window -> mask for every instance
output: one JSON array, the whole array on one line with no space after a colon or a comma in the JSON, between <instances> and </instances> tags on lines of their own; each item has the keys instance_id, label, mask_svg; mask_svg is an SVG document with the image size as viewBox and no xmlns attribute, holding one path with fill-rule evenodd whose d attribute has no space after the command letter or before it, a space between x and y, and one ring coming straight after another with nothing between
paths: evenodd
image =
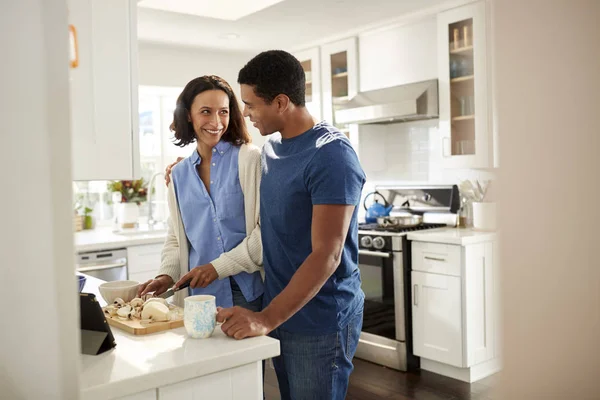
<instances>
[{"instance_id":1,"label":"window","mask_svg":"<svg viewBox=\"0 0 600 400\"><path fill-rule=\"evenodd\" d=\"M183 88L139 86L139 140L141 171L141 175L146 182L150 182L151 178L158 173L163 173L167 165L175 161L177 157L188 157L195 148L195 142L182 148L173 145L173 134L169 128L172 121L177 98ZM97 225L109 225L114 222L115 210L111 193L107 192L107 181L91 181L87 182L74 182L75 203L83 207L90 207ZM154 220L165 221L168 215L166 200L166 188L163 175L155 176L154 186L156 190L152 196ZM148 216L148 203L146 202L140 208L140 215L145 220Z\"/></svg>"}]
</instances>

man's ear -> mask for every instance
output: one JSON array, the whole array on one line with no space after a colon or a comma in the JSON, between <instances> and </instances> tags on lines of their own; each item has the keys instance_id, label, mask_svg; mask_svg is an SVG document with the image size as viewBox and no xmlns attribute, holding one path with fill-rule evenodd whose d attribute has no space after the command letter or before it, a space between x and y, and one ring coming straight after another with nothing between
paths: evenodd
<instances>
[{"instance_id":1,"label":"man's ear","mask_svg":"<svg viewBox=\"0 0 600 400\"><path fill-rule=\"evenodd\" d=\"M290 105L291 105L291 101L287 95L283 94L279 94L279 95L275 97L274 101L276 104L278 113L282 113L289 109Z\"/></svg>"}]
</instances>

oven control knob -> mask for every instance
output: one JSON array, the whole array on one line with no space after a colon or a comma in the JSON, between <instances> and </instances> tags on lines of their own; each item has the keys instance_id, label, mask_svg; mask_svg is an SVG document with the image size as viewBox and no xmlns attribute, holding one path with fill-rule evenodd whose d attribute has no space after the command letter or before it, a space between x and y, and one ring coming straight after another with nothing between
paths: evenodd
<instances>
[{"instance_id":1,"label":"oven control knob","mask_svg":"<svg viewBox=\"0 0 600 400\"><path fill-rule=\"evenodd\" d=\"M383 249L385 245L385 241L383 237L379 236L374 238L373 237L372 243L373 247L378 250L379 250Z\"/></svg>"},{"instance_id":2,"label":"oven control knob","mask_svg":"<svg viewBox=\"0 0 600 400\"><path fill-rule=\"evenodd\" d=\"M362 236L360 240L360 245L363 247L367 248L371 248L373 243L373 241L371 237L369 236Z\"/></svg>"}]
</instances>

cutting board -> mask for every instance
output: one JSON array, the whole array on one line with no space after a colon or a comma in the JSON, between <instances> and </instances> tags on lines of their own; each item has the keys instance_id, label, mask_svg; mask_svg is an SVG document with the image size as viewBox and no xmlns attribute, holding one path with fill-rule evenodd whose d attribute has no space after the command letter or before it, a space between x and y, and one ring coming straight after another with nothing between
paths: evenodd
<instances>
[{"instance_id":1,"label":"cutting board","mask_svg":"<svg viewBox=\"0 0 600 400\"><path fill-rule=\"evenodd\" d=\"M183 314L183 309L177 306L171 308L171 312L172 320L165 322L142 322L138 319L126 320L119 319L117 316L111 317L105 314L105 317L110 326L118 328L134 335L144 335L158 332L181 327L184 327Z\"/></svg>"}]
</instances>

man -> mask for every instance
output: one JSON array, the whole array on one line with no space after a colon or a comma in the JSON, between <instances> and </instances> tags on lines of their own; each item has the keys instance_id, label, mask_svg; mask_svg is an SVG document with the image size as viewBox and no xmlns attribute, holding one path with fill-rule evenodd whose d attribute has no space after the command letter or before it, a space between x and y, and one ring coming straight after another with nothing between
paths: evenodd
<instances>
[{"instance_id":1,"label":"man","mask_svg":"<svg viewBox=\"0 0 600 400\"><path fill-rule=\"evenodd\" d=\"M259 313L236 307L220 310L217 318L226 334L237 339L267 334L281 341L281 355L273 360L279 383L282 399L345 399L352 363L362 326L364 295L360 287L358 260L357 206L365 180L365 175L347 138L334 127L325 122L316 123L305 106L305 76L301 64L291 55L283 51L267 51L256 56L238 73L242 100L245 104L244 113L264 137L270 135L263 149L260 213L265 278L264 309Z\"/></svg>"}]
</instances>

